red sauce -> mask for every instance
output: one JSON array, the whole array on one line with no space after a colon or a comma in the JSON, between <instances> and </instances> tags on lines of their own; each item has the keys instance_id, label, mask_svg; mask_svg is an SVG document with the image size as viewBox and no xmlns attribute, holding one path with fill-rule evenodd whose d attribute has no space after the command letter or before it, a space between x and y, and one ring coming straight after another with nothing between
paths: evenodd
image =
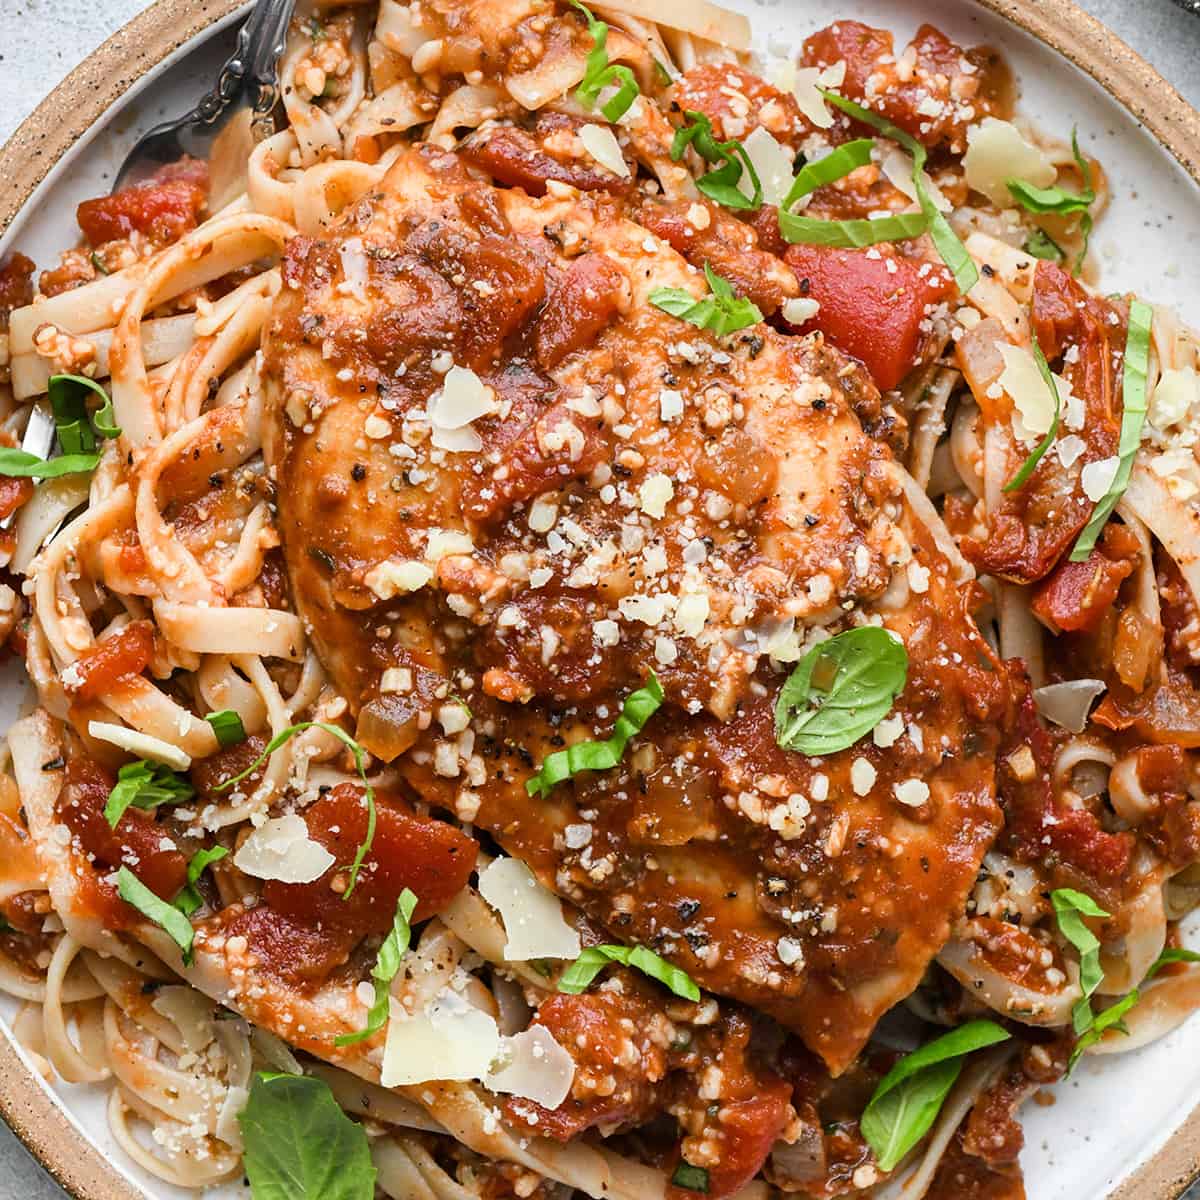
<instances>
[{"instance_id":1,"label":"red sauce","mask_svg":"<svg viewBox=\"0 0 1200 1200\"><path fill-rule=\"evenodd\" d=\"M35 269L35 263L24 254L16 253L11 255L0 264L0 331L7 330L9 316L13 310L31 303L33 295L32 275Z\"/></svg>"},{"instance_id":2,"label":"red sauce","mask_svg":"<svg viewBox=\"0 0 1200 1200\"><path fill-rule=\"evenodd\" d=\"M76 701L88 701L100 698L122 680L141 674L153 657L155 642L153 623L146 621L134 621L90 648L76 661L74 673L79 682L68 685L68 691Z\"/></svg>"},{"instance_id":3,"label":"red sauce","mask_svg":"<svg viewBox=\"0 0 1200 1200\"><path fill-rule=\"evenodd\" d=\"M1084 562L1064 561L1035 591L1031 605L1034 613L1054 632L1095 631L1116 599L1122 582L1133 572L1139 551L1138 538L1122 525L1108 524L1100 542Z\"/></svg>"},{"instance_id":4,"label":"red sauce","mask_svg":"<svg viewBox=\"0 0 1200 1200\"><path fill-rule=\"evenodd\" d=\"M777 140L788 141L812 132L812 127L801 114L794 96L784 92L735 63L721 62L694 67L675 84L674 101L683 112L699 111L711 122L714 137L719 141L732 138L742 142L761 122L764 107L770 105L768 130ZM740 97L744 97L749 106L742 104Z\"/></svg>"},{"instance_id":5,"label":"red sauce","mask_svg":"<svg viewBox=\"0 0 1200 1200\"><path fill-rule=\"evenodd\" d=\"M135 232L145 236L158 246L170 244L195 227L206 202L207 186L207 169L203 163L186 159L161 170L153 181L123 189L111 195L88 200L78 205L77 220L85 238L93 246L128 237Z\"/></svg>"},{"instance_id":6,"label":"red sauce","mask_svg":"<svg viewBox=\"0 0 1200 1200\"><path fill-rule=\"evenodd\" d=\"M594 342L620 307L628 288L624 273L604 255L585 253L573 261L561 281L553 288L536 332L537 359L543 369L550 370L572 352Z\"/></svg>"}]
</instances>

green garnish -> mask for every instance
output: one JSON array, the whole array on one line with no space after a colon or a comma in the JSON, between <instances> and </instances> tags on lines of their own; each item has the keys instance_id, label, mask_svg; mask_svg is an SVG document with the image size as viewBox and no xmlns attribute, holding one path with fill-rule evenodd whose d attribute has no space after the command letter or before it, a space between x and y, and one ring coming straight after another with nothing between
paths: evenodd
<instances>
[{"instance_id":1,"label":"green garnish","mask_svg":"<svg viewBox=\"0 0 1200 1200\"><path fill-rule=\"evenodd\" d=\"M779 215L780 231L785 241L794 244L821 245L836 248L862 248L883 242L891 242L919 236L929 229L924 213L900 213L885 217L844 220L827 220L796 215L781 209Z\"/></svg>"},{"instance_id":2,"label":"green garnish","mask_svg":"<svg viewBox=\"0 0 1200 1200\"><path fill-rule=\"evenodd\" d=\"M710 330L720 337L763 321L762 313L752 301L736 296L730 284L714 272L707 262L703 270L710 289L710 295L698 300L686 290L670 287L659 287L651 291L648 298L651 304L676 317L700 328Z\"/></svg>"},{"instance_id":3,"label":"green garnish","mask_svg":"<svg viewBox=\"0 0 1200 1200\"><path fill-rule=\"evenodd\" d=\"M1065 257L1065 253L1044 230L1037 228L1027 238L1022 248L1025 252L1036 258L1051 261L1062 262Z\"/></svg>"},{"instance_id":4,"label":"green garnish","mask_svg":"<svg viewBox=\"0 0 1200 1200\"><path fill-rule=\"evenodd\" d=\"M874 143L871 138L855 139L844 144L822 158L805 164L797 173L780 207L780 213L789 212L797 201L820 187L842 178L870 161Z\"/></svg>"},{"instance_id":5,"label":"green garnish","mask_svg":"<svg viewBox=\"0 0 1200 1200\"><path fill-rule=\"evenodd\" d=\"M246 1105L238 1115L244 1143L243 1165L254 1200L374 1200L377 1170L373 1165L367 1136L363 1126L351 1120L338 1105L327 1083L312 1076L260 1072L255 1075Z\"/></svg>"},{"instance_id":6,"label":"green garnish","mask_svg":"<svg viewBox=\"0 0 1200 1200\"><path fill-rule=\"evenodd\" d=\"M93 268L101 274L106 276L111 273L100 258L97 252L93 252L90 257Z\"/></svg>"},{"instance_id":7,"label":"green garnish","mask_svg":"<svg viewBox=\"0 0 1200 1200\"><path fill-rule=\"evenodd\" d=\"M300 723L286 728L272 738L263 751L245 770L216 786L215 791L222 792L247 778L277 750L298 733L311 728L320 728L340 740L352 753L358 774L364 785L368 811L367 831L364 840L358 848L350 869L348 885L342 896L342 900L348 900L354 891L362 864L374 840L377 817L374 791L366 776L365 763L365 752L356 740L338 726L330 723L309 721Z\"/></svg>"},{"instance_id":8,"label":"green garnish","mask_svg":"<svg viewBox=\"0 0 1200 1200\"><path fill-rule=\"evenodd\" d=\"M1101 499L1095 506L1070 555L1070 562L1086 561L1107 521L1127 487L1140 441L1147 410L1147 380L1153 309L1139 299L1131 299L1123 371L1123 410L1118 449L1118 466L1112 482Z\"/></svg>"},{"instance_id":9,"label":"green garnish","mask_svg":"<svg viewBox=\"0 0 1200 1200\"><path fill-rule=\"evenodd\" d=\"M624 702L612 734L607 740L581 742L547 756L537 773L525 783L529 795L546 795L558 784L582 771L611 769L619 763L629 740L640 731L663 701L663 692L655 674L651 671L644 686L630 694Z\"/></svg>"},{"instance_id":10,"label":"green garnish","mask_svg":"<svg viewBox=\"0 0 1200 1200\"><path fill-rule=\"evenodd\" d=\"M117 887L120 897L148 919L168 933L181 949L183 965L190 966L194 961L193 943L194 932L188 917L177 908L161 899L138 879L128 867L122 866L117 873Z\"/></svg>"},{"instance_id":11,"label":"green garnish","mask_svg":"<svg viewBox=\"0 0 1200 1200\"><path fill-rule=\"evenodd\" d=\"M610 64L606 49L608 26L605 22L598 20L580 0L570 0L571 4L582 13L586 20L589 33L593 40L593 48L587 56L584 76L576 91L576 96L583 107L589 110L593 108L600 93L606 86L615 83L619 85L616 94L601 106L601 111L608 121L616 122L627 112L641 91L629 66Z\"/></svg>"},{"instance_id":12,"label":"green garnish","mask_svg":"<svg viewBox=\"0 0 1200 1200\"><path fill-rule=\"evenodd\" d=\"M1073 274L1078 275L1085 261L1093 222L1090 209L1096 198L1093 186L1090 165L1079 149L1076 128L1072 133L1072 147L1074 158L1084 182L1084 191L1075 194L1057 186L1040 188L1019 179L1007 179L1006 185L1016 201L1028 211L1037 214L1051 213L1061 215L1082 213L1080 225L1082 248L1072 270ZM1057 246L1047 238L1048 242L1057 250Z\"/></svg>"},{"instance_id":13,"label":"green garnish","mask_svg":"<svg viewBox=\"0 0 1200 1200\"><path fill-rule=\"evenodd\" d=\"M1057 387L1035 333L1032 339L1032 353L1040 374L1053 398L1054 404L1054 412L1051 424L1042 440L1024 462L1012 479L1005 484L1002 490L1007 493L1017 490L1029 479L1057 436L1060 420L1061 402Z\"/></svg>"},{"instance_id":14,"label":"green garnish","mask_svg":"<svg viewBox=\"0 0 1200 1200\"><path fill-rule=\"evenodd\" d=\"M91 454L96 450L96 438L118 438L122 432L115 424L115 416L111 398L101 385L86 376L59 374L49 378L47 394L56 425L59 443L64 455ZM101 399L101 407L89 416L86 402L89 391Z\"/></svg>"},{"instance_id":15,"label":"green garnish","mask_svg":"<svg viewBox=\"0 0 1200 1200\"><path fill-rule=\"evenodd\" d=\"M388 1019L390 984L398 972L403 958L409 947L411 935L410 921L419 899L406 887L400 894L391 930L382 944L371 972L375 988L375 999L369 1010L366 1026L357 1032L336 1037L334 1045L343 1046L357 1043L367 1038L384 1026Z\"/></svg>"},{"instance_id":16,"label":"green garnish","mask_svg":"<svg viewBox=\"0 0 1200 1200\"><path fill-rule=\"evenodd\" d=\"M645 947L608 944L586 948L563 974L556 989L561 993L578 994L586 990L605 966L612 962L617 962L638 970L668 987L676 995L693 1002L700 1002L700 991L695 982L683 971Z\"/></svg>"},{"instance_id":17,"label":"green garnish","mask_svg":"<svg viewBox=\"0 0 1200 1200\"><path fill-rule=\"evenodd\" d=\"M928 1131L961 1070L966 1054L1009 1039L1010 1034L991 1020L973 1020L935 1039L897 1062L877 1086L861 1118L860 1130L875 1154L879 1167L890 1172Z\"/></svg>"},{"instance_id":18,"label":"green garnish","mask_svg":"<svg viewBox=\"0 0 1200 1200\"><path fill-rule=\"evenodd\" d=\"M189 917L202 906L203 900L195 885L207 867L225 857L229 853L225 847L216 846L198 851L189 862L187 870L187 882L173 901L174 907Z\"/></svg>"},{"instance_id":19,"label":"green garnish","mask_svg":"<svg viewBox=\"0 0 1200 1200\"><path fill-rule=\"evenodd\" d=\"M706 163L722 165L696 180L697 189L704 195L715 202L734 209L753 210L761 207L763 194L760 179L748 154L740 142L733 140L719 142L715 139L709 118L696 110L686 110L685 115L692 123L676 130L670 150L672 161L680 161L689 144ZM748 197L737 187L745 170L751 182L752 195Z\"/></svg>"},{"instance_id":20,"label":"green garnish","mask_svg":"<svg viewBox=\"0 0 1200 1200\"><path fill-rule=\"evenodd\" d=\"M240 716L235 710L223 710L207 714L205 719L211 726L221 748L225 749L245 741L247 736Z\"/></svg>"},{"instance_id":21,"label":"green garnish","mask_svg":"<svg viewBox=\"0 0 1200 1200\"><path fill-rule=\"evenodd\" d=\"M0 447L0 476L51 479L73 474L90 473L99 465L100 457L99 453L62 455L50 460L44 460L26 451L9 447Z\"/></svg>"},{"instance_id":22,"label":"green garnish","mask_svg":"<svg viewBox=\"0 0 1200 1200\"><path fill-rule=\"evenodd\" d=\"M838 634L813 648L802 658L781 689L775 708L776 742L783 748L812 756L825 755L848 748L872 730L887 715L906 682L908 658L904 645L888 631L878 626L864 626Z\"/></svg>"},{"instance_id":23,"label":"green garnish","mask_svg":"<svg viewBox=\"0 0 1200 1200\"><path fill-rule=\"evenodd\" d=\"M109 794L103 812L110 827L115 829L127 809L132 806L144 810L150 810L163 803L182 803L195 796L194 788L186 778L160 763L139 760L123 765L118 772L118 781Z\"/></svg>"},{"instance_id":24,"label":"green garnish","mask_svg":"<svg viewBox=\"0 0 1200 1200\"><path fill-rule=\"evenodd\" d=\"M1051 899L1059 929L1064 937L1078 952L1080 964L1080 984L1082 995L1073 1008L1073 1026L1076 1034L1082 1034L1091 1027L1095 1018L1091 1007L1090 998L1104 978L1099 958L1100 942L1082 920L1083 916L1101 919L1107 918L1111 915L1084 893L1063 887L1052 892Z\"/></svg>"},{"instance_id":25,"label":"green garnish","mask_svg":"<svg viewBox=\"0 0 1200 1200\"><path fill-rule=\"evenodd\" d=\"M671 1184L683 1189L703 1193L709 1193L709 1173L707 1169L693 1165L681 1160L671 1177Z\"/></svg>"},{"instance_id":26,"label":"green garnish","mask_svg":"<svg viewBox=\"0 0 1200 1200\"><path fill-rule=\"evenodd\" d=\"M0 914L0 934L6 934L14 931L13 927L6 917L2 914Z\"/></svg>"},{"instance_id":27,"label":"green garnish","mask_svg":"<svg viewBox=\"0 0 1200 1200\"><path fill-rule=\"evenodd\" d=\"M967 293L978 279L978 269L951 227L946 217L938 208L926 185L924 171L928 156L927 150L920 142L888 120L852 101L825 89L821 89L823 97L837 108L858 120L876 129L886 137L897 142L909 153L913 161L912 181L918 204L927 222L929 235L944 262L953 275L961 293Z\"/></svg>"}]
</instances>

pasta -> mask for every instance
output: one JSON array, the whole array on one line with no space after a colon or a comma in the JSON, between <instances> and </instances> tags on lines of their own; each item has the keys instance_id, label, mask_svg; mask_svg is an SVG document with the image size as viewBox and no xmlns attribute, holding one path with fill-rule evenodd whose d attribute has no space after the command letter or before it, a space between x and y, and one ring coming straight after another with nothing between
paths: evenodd
<instances>
[{"instance_id":1,"label":"pasta","mask_svg":"<svg viewBox=\"0 0 1200 1200\"><path fill-rule=\"evenodd\" d=\"M1101 292L1087 241L1113 186L1096 160L1016 116L1004 61L923 26L908 46L852 20L829 25L780 63L755 60L746 21L701 0L413 0L312 6L291 25L275 133L79 206L82 241L39 277L21 254L0 266L0 636L24 659L37 701L9 732L0 772L0 988L22 1002L13 1029L48 1076L107 1090L109 1125L124 1154L169 1184L198 1190L248 1177L253 1194L427 1200L830 1197L1021 1197L1019 1104L1086 1056L1130 1051L1174 1029L1200 1002L1178 925L1200 900L1200 508L1198 344L1173 313ZM52 417L61 454L44 462L18 448L27 425Z\"/></svg>"}]
</instances>

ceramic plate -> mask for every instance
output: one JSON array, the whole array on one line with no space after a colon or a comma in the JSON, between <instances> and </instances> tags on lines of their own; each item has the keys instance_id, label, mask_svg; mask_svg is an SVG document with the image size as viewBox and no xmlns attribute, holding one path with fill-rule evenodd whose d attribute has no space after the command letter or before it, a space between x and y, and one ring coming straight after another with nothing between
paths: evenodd
<instances>
[{"instance_id":1,"label":"ceramic plate","mask_svg":"<svg viewBox=\"0 0 1200 1200\"><path fill-rule=\"evenodd\" d=\"M784 54L834 15L856 18L894 30L900 43L926 18L964 45L987 41L1004 51L1022 85L1021 109L1050 132L1066 137L1077 124L1082 145L1105 163L1114 197L1095 238L1105 290L1132 290L1200 319L1200 116L1116 38L1064 0L837 0L833 5L797 0L732 0L731 6L749 13L761 47ZM230 49L236 0L162 0L102 48L58 88L0 153L0 224L11 222L0 242L0 255L16 245L46 266L72 239L74 205L107 189L116 167L141 130L192 105ZM1166 1200L1177 1197L1200 1168L1200 1018L1139 1053L1088 1059L1071 1080L1052 1089L1052 1104L1028 1104L1023 1115L1027 1192L1032 1200ZM17 1005L0 997L0 1109L60 1182L82 1200L191 1196L147 1177L114 1146L104 1118L105 1088L44 1083L6 1034ZM22 681L12 673L0 680L0 727L6 727L22 699ZM1200 925L1189 940L1200 947Z\"/></svg>"}]
</instances>

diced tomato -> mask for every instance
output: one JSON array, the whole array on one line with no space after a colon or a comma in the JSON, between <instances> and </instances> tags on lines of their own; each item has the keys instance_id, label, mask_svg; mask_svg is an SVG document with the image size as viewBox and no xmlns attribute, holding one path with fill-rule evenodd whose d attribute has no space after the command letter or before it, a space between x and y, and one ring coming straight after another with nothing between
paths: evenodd
<instances>
[{"instance_id":1,"label":"diced tomato","mask_svg":"<svg viewBox=\"0 0 1200 1200\"><path fill-rule=\"evenodd\" d=\"M921 359L928 337L922 326L928 321L930 309L954 291L953 279L945 268L904 256L888 245L864 250L797 245L790 247L784 258L800 280L801 294L817 301L820 307L814 318L802 327L803 331L819 330L839 349L863 362L882 391L895 388Z\"/></svg>"},{"instance_id":2,"label":"diced tomato","mask_svg":"<svg viewBox=\"0 0 1200 1200\"><path fill-rule=\"evenodd\" d=\"M627 281L622 271L605 255L586 253L572 261L564 276L551 293L537 326L536 343L538 363L548 371L569 354L582 346L591 344L619 309L628 291Z\"/></svg>"},{"instance_id":3,"label":"diced tomato","mask_svg":"<svg viewBox=\"0 0 1200 1200\"><path fill-rule=\"evenodd\" d=\"M81 655L65 682L66 689L76 701L88 701L100 698L120 681L141 674L151 660L155 646L154 627L150 621L134 621L97 643Z\"/></svg>"},{"instance_id":4,"label":"diced tomato","mask_svg":"<svg viewBox=\"0 0 1200 1200\"><path fill-rule=\"evenodd\" d=\"M31 303L33 295L32 276L35 269L35 263L24 254L14 253L0 264L0 332L8 328L8 318L13 310Z\"/></svg>"},{"instance_id":5,"label":"diced tomato","mask_svg":"<svg viewBox=\"0 0 1200 1200\"><path fill-rule=\"evenodd\" d=\"M1063 561L1034 592L1031 610L1054 632L1094 632L1117 597L1122 581L1132 573L1139 553L1139 544L1135 536L1123 526L1110 525L1086 562Z\"/></svg>"},{"instance_id":6,"label":"diced tomato","mask_svg":"<svg viewBox=\"0 0 1200 1200\"><path fill-rule=\"evenodd\" d=\"M196 160L185 160L163 168L152 181L122 189L114 194L85 201L77 208L77 221L87 241L93 246L128 237L135 232L144 235L157 245L168 245L195 227L206 202L207 184L207 168Z\"/></svg>"},{"instance_id":7,"label":"diced tomato","mask_svg":"<svg viewBox=\"0 0 1200 1200\"><path fill-rule=\"evenodd\" d=\"M695 66L674 84L673 100L683 112L698 111L710 119L715 139L722 141L730 139L743 140L760 124L779 141L794 141L813 131L813 126L802 116L794 95L782 91L736 63L722 62Z\"/></svg>"}]
</instances>

